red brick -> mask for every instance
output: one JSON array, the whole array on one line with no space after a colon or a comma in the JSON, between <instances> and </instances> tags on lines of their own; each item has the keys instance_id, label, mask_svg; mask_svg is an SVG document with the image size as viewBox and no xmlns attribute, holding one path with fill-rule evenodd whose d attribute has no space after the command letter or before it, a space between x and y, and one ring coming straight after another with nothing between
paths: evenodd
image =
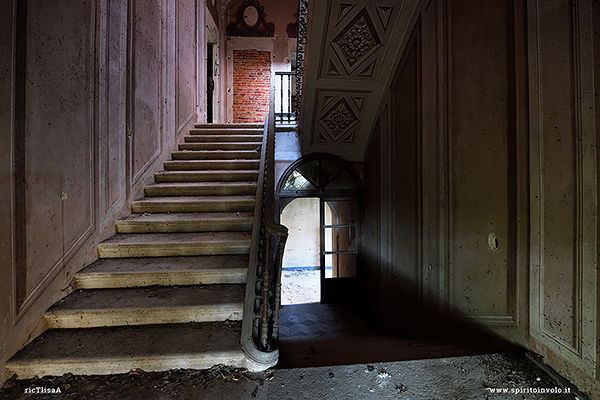
<instances>
[{"instance_id":1,"label":"red brick","mask_svg":"<svg viewBox=\"0 0 600 400\"><path fill-rule=\"evenodd\" d=\"M234 50L233 55L233 122L252 122L256 123L263 122L269 107L271 69L271 56L270 52L262 52L254 50Z\"/></svg>"}]
</instances>

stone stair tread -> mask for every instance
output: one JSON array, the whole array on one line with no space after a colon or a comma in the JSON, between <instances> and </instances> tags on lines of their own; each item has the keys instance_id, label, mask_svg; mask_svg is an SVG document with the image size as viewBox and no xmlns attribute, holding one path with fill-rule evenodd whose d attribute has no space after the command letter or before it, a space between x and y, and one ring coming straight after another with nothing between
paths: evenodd
<instances>
[{"instance_id":1,"label":"stone stair tread","mask_svg":"<svg viewBox=\"0 0 600 400\"><path fill-rule=\"evenodd\" d=\"M197 123L193 126L198 129L203 128L210 128L231 129L240 128L247 128L264 129L264 123Z\"/></svg>"},{"instance_id":2,"label":"stone stair tread","mask_svg":"<svg viewBox=\"0 0 600 400\"><path fill-rule=\"evenodd\" d=\"M170 196L193 196L216 195L252 195L256 193L257 184L256 181L183 181L177 180L172 182L162 182L149 185L144 188L144 192L146 196L154 197L159 196L165 197ZM166 176L162 175L163 179Z\"/></svg>"},{"instance_id":3,"label":"stone stair tread","mask_svg":"<svg viewBox=\"0 0 600 400\"><path fill-rule=\"evenodd\" d=\"M253 135L260 135L262 136L264 132L263 128L239 127L241 128L232 128L228 129L222 128L195 128L188 131L189 135L199 135L197 136L206 135L215 135L230 136Z\"/></svg>"},{"instance_id":4,"label":"stone stair tread","mask_svg":"<svg viewBox=\"0 0 600 400\"><path fill-rule=\"evenodd\" d=\"M129 222L133 221L144 222L151 222L149 221L165 222L206 221L239 220L252 220L253 216L253 212L197 212L193 213L158 213L136 214L130 214L118 220L117 223L122 222Z\"/></svg>"},{"instance_id":5,"label":"stone stair tread","mask_svg":"<svg viewBox=\"0 0 600 400\"><path fill-rule=\"evenodd\" d=\"M178 144L178 150L199 151L208 151L212 150L219 151L224 151L228 150L237 151L254 151L259 153L259 147L261 144L261 142L196 142L186 142Z\"/></svg>"},{"instance_id":6,"label":"stone stair tread","mask_svg":"<svg viewBox=\"0 0 600 400\"><path fill-rule=\"evenodd\" d=\"M156 183L178 182L211 181L222 181L226 182L239 181L247 181L250 179L258 179L258 170L207 170L205 171L164 171L155 173L155 179Z\"/></svg>"},{"instance_id":7,"label":"stone stair tread","mask_svg":"<svg viewBox=\"0 0 600 400\"><path fill-rule=\"evenodd\" d=\"M195 187L243 187L250 186L257 187L257 181L237 181L217 182L211 181L205 182L199 181L201 182L170 182L154 183L145 187L180 187L184 188Z\"/></svg>"},{"instance_id":8,"label":"stone stair tread","mask_svg":"<svg viewBox=\"0 0 600 400\"><path fill-rule=\"evenodd\" d=\"M191 212L208 212L231 211L238 212L254 210L255 196L249 195L237 195L235 196L164 196L148 197L132 202L132 211L136 213Z\"/></svg>"},{"instance_id":9,"label":"stone stair tread","mask_svg":"<svg viewBox=\"0 0 600 400\"><path fill-rule=\"evenodd\" d=\"M166 161L164 164L165 170L193 170L216 169L221 170L254 169L251 167L259 168L260 162L259 160L237 160L176 160Z\"/></svg>"},{"instance_id":10,"label":"stone stair tread","mask_svg":"<svg viewBox=\"0 0 600 400\"><path fill-rule=\"evenodd\" d=\"M245 357L240 348L241 322L227 321L197 323L146 325L126 327L112 327L77 329L62 329L48 330L10 359L5 366L11 374L16 373L20 379L29 379L36 376L61 375L68 372L88 375L125 373L137 368L147 371L159 371L177 368L206 369L218 364L245 367Z\"/></svg>"},{"instance_id":11,"label":"stone stair tread","mask_svg":"<svg viewBox=\"0 0 600 400\"><path fill-rule=\"evenodd\" d=\"M146 197L135 201L132 203L168 203L193 202L197 203L202 202L216 202L221 203L234 202L238 202L242 201L244 202L255 201L255 196L249 195L238 195L236 196L176 196L154 197Z\"/></svg>"},{"instance_id":12,"label":"stone stair tread","mask_svg":"<svg viewBox=\"0 0 600 400\"><path fill-rule=\"evenodd\" d=\"M225 254L249 254L250 248L251 231L222 231L221 232L157 233L130 233L118 234L98 244L97 248L99 258L161 257L210 255Z\"/></svg>"},{"instance_id":13,"label":"stone stair tread","mask_svg":"<svg viewBox=\"0 0 600 400\"><path fill-rule=\"evenodd\" d=\"M187 285L213 283L245 283L247 278L247 270L249 262L249 255L206 255L204 256L169 257L128 258L110 259L100 259L89 265L75 274L72 286L76 289L83 288L136 287L158 285Z\"/></svg>"},{"instance_id":14,"label":"stone stair tread","mask_svg":"<svg viewBox=\"0 0 600 400\"><path fill-rule=\"evenodd\" d=\"M252 235L248 232L229 232L205 232L183 233L154 233L132 234L117 234L101 242L98 246L121 245L153 245L162 246L170 244L183 244L192 245L196 243L216 243L239 242L250 241Z\"/></svg>"},{"instance_id":15,"label":"stone stair tread","mask_svg":"<svg viewBox=\"0 0 600 400\"><path fill-rule=\"evenodd\" d=\"M176 257L144 258L112 259L100 259L89 265L76 273L75 279L86 275L105 274L125 274L148 273L165 273L186 272L212 270L224 272L228 270L239 269L247 269L249 260L248 255L216 255L214 256Z\"/></svg>"},{"instance_id":16,"label":"stone stair tread","mask_svg":"<svg viewBox=\"0 0 600 400\"><path fill-rule=\"evenodd\" d=\"M217 135L200 133L195 133L195 134L183 136L186 143L215 143L248 142L253 142L262 143L263 136L261 133L251 134L246 133L235 135L225 135L221 134Z\"/></svg>"},{"instance_id":17,"label":"stone stair tread","mask_svg":"<svg viewBox=\"0 0 600 400\"><path fill-rule=\"evenodd\" d=\"M260 152L253 150L179 150L171 152L173 160L218 160L227 160L232 159L249 160L260 159Z\"/></svg>"},{"instance_id":18,"label":"stone stair tread","mask_svg":"<svg viewBox=\"0 0 600 400\"><path fill-rule=\"evenodd\" d=\"M236 284L218 285L176 286L158 286L146 288L128 288L80 290L73 292L51 307L47 312L52 314L94 311L102 311L106 312L139 309L149 311L153 309L163 309L189 307L228 305L233 304L243 306L245 285Z\"/></svg>"},{"instance_id":19,"label":"stone stair tread","mask_svg":"<svg viewBox=\"0 0 600 400\"><path fill-rule=\"evenodd\" d=\"M211 231L249 231L252 229L253 217L253 212L206 212L184 213L174 212L176 213L155 213L131 214L116 221L117 233L148 233L152 232L159 233L192 232Z\"/></svg>"},{"instance_id":20,"label":"stone stair tread","mask_svg":"<svg viewBox=\"0 0 600 400\"><path fill-rule=\"evenodd\" d=\"M258 173L258 169L242 170L229 170L225 169L223 170L212 170L190 171L169 171L167 170L159 171L155 174L166 175L209 175L232 174L254 174ZM247 183L250 181L240 181L240 183Z\"/></svg>"}]
</instances>

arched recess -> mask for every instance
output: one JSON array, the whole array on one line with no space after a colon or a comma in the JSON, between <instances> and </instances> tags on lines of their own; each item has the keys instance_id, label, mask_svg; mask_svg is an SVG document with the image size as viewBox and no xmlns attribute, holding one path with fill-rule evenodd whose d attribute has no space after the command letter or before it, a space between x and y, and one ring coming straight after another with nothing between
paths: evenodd
<instances>
[{"instance_id":1,"label":"arched recess","mask_svg":"<svg viewBox=\"0 0 600 400\"><path fill-rule=\"evenodd\" d=\"M330 303L355 298L359 287L357 283L361 275L359 263L360 258L359 237L360 233L359 218L361 207L359 202L362 184L358 175L352 166L340 157L323 153L313 153L300 158L289 166L284 172L277 185L276 202L279 216L289 203L299 198L319 198L318 222L319 226L319 265L321 280L321 303Z\"/></svg>"}]
</instances>

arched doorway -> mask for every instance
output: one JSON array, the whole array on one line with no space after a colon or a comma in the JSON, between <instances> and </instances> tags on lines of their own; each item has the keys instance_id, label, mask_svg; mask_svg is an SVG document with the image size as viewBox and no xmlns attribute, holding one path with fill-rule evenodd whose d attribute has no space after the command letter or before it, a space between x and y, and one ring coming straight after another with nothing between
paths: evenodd
<instances>
[{"instance_id":1,"label":"arched doorway","mask_svg":"<svg viewBox=\"0 0 600 400\"><path fill-rule=\"evenodd\" d=\"M296 226L310 224L311 220L318 226L316 257L319 263L316 267L320 272L320 302L325 303L339 302L353 297L358 287L356 279L360 276L359 259L359 219L360 179L351 165L341 158L328 154L316 153L302 157L290 165L283 174L277 186L277 203L280 216L287 206L297 199L315 199L315 210L302 217L296 211L296 218L305 218L301 221L287 218L288 229L295 230ZM288 240L288 246L292 249L297 248ZM309 241L309 236L305 235L302 240Z\"/></svg>"}]
</instances>

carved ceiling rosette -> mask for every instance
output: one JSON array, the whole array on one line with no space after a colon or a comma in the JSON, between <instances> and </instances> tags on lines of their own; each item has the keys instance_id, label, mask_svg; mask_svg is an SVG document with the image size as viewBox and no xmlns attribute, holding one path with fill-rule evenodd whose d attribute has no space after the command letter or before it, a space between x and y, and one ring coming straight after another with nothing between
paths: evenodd
<instances>
[{"instance_id":1,"label":"carved ceiling rosette","mask_svg":"<svg viewBox=\"0 0 600 400\"><path fill-rule=\"evenodd\" d=\"M352 143L355 138L356 129L359 128L360 120L363 115L363 111L368 95L364 93L347 93L343 95L339 95L326 92L322 92L319 96L319 102L321 105L321 111L316 115L319 125L318 133L316 139L319 143Z\"/></svg>"},{"instance_id":2,"label":"carved ceiling rosette","mask_svg":"<svg viewBox=\"0 0 600 400\"><path fill-rule=\"evenodd\" d=\"M352 73L354 69L372 55L376 49L382 45L370 17L364 8L346 27L336 38L332 40L331 44L345 68L348 74Z\"/></svg>"},{"instance_id":3,"label":"carved ceiling rosette","mask_svg":"<svg viewBox=\"0 0 600 400\"><path fill-rule=\"evenodd\" d=\"M299 128L302 133L302 145L306 152L329 152L353 161L361 161L377 118L380 105L390 87L393 70L397 66L407 39L406 33L414 22L419 0L312 0L309 4L308 40L310 44L303 65L303 96L300 109Z\"/></svg>"}]
</instances>

